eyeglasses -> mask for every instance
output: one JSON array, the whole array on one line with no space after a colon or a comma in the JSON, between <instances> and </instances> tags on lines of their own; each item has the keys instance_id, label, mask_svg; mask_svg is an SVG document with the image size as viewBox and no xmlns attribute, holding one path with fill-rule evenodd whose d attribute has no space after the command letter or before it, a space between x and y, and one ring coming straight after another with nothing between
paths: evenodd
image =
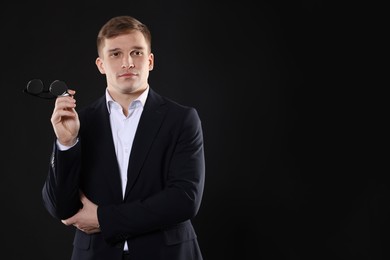
<instances>
[{"instance_id":1,"label":"eyeglasses","mask_svg":"<svg viewBox=\"0 0 390 260\"><path fill-rule=\"evenodd\" d=\"M46 99L54 99L58 97L59 96L65 96L69 95L67 91L68 89L67 85L62 81L58 80L53 81L50 85L49 89L45 91L43 82L39 79L33 79L28 82L28 83L26 87L23 91L25 93L38 97Z\"/></svg>"}]
</instances>

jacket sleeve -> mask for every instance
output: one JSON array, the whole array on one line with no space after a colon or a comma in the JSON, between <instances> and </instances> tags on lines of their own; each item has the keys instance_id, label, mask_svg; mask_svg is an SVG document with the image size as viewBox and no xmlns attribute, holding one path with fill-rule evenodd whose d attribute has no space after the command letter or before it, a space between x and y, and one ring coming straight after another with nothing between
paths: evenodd
<instances>
[{"instance_id":1,"label":"jacket sleeve","mask_svg":"<svg viewBox=\"0 0 390 260\"><path fill-rule=\"evenodd\" d=\"M54 141L53 149L50 160L49 170L42 191L43 204L49 213L54 217L61 220L69 218L79 211L82 205L79 196L79 179L80 165L81 147L79 143L68 150L64 151L59 151L56 144Z\"/></svg>"},{"instance_id":2,"label":"jacket sleeve","mask_svg":"<svg viewBox=\"0 0 390 260\"><path fill-rule=\"evenodd\" d=\"M103 235L108 243L113 244L136 236L140 234L170 226L193 218L198 212L200 206L204 188L205 174L205 165L203 139L203 135L201 126L201 122L195 109L191 108L186 115L180 127L180 133L178 136L173 153L168 163L169 167L167 179L163 190L146 198L123 204L117 205L107 205L98 207L98 218Z\"/></svg>"}]
</instances>

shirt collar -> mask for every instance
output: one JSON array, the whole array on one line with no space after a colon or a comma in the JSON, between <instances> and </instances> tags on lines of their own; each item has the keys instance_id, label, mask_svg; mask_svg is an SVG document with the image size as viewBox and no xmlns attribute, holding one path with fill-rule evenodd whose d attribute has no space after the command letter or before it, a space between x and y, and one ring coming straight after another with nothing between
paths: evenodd
<instances>
[{"instance_id":1,"label":"shirt collar","mask_svg":"<svg viewBox=\"0 0 390 260\"><path fill-rule=\"evenodd\" d=\"M140 103L144 108L144 104L145 105L149 90L149 86L134 100L133 100L129 107L129 108L136 104L136 103ZM106 102L107 108L109 113L111 113L111 109L114 104L116 104L118 103L114 100L113 99L109 93L107 87L105 93L106 98Z\"/></svg>"}]
</instances>

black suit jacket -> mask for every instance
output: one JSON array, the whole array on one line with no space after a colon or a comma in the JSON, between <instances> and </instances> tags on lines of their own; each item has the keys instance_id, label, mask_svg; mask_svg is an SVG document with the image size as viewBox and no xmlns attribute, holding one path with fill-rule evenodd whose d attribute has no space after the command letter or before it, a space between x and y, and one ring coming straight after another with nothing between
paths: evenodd
<instances>
[{"instance_id":1,"label":"black suit jacket","mask_svg":"<svg viewBox=\"0 0 390 260\"><path fill-rule=\"evenodd\" d=\"M158 94L150 89L135 136L130 157L128 171L128 180L124 199L122 196L120 175L112 135L106 101L104 96L79 112L80 124L79 143L67 151L59 151L54 143L48 175L42 191L44 204L52 216L59 219L66 219L74 215L81 206L79 195L80 189L93 202L98 205L98 217L102 233L90 235L76 229L72 260L99 259L120 260L122 254L124 242L128 242L129 250L134 260L201 260L202 256L191 221L196 215L200 206L204 188L205 168L202 126L197 111L193 108L180 105Z\"/></svg>"}]
</instances>

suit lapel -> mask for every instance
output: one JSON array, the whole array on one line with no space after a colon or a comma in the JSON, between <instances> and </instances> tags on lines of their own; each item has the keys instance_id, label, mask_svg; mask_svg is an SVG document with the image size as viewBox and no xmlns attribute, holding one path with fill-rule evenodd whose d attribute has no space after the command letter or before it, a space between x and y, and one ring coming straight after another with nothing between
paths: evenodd
<instances>
[{"instance_id":1,"label":"suit lapel","mask_svg":"<svg viewBox=\"0 0 390 260\"><path fill-rule=\"evenodd\" d=\"M131 154L129 160L128 173L128 180L126 188L125 197L126 198L129 192L135 183L139 175L143 165L154 139L159 130L165 116L166 112L166 107L164 106L164 102L161 97L150 89L147 101L146 101L144 109L139 122L135 137L133 143Z\"/></svg>"}]
</instances>

